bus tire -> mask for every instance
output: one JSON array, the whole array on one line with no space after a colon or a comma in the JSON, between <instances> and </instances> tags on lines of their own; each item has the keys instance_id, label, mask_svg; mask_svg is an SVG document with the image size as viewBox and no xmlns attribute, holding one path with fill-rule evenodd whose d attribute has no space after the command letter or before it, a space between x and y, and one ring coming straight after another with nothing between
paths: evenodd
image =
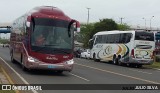
<instances>
[{"instance_id":1,"label":"bus tire","mask_svg":"<svg viewBox=\"0 0 160 93\"><path fill-rule=\"evenodd\" d=\"M119 59L118 61L118 65L122 66L123 64Z\"/></svg>"},{"instance_id":2,"label":"bus tire","mask_svg":"<svg viewBox=\"0 0 160 93\"><path fill-rule=\"evenodd\" d=\"M96 59L95 54L94 52L93 56L93 60L96 62L100 62L100 60L98 59Z\"/></svg>"},{"instance_id":3,"label":"bus tire","mask_svg":"<svg viewBox=\"0 0 160 93\"><path fill-rule=\"evenodd\" d=\"M13 58L13 50L10 55L11 55L11 62L14 63L17 61Z\"/></svg>"},{"instance_id":4,"label":"bus tire","mask_svg":"<svg viewBox=\"0 0 160 93\"><path fill-rule=\"evenodd\" d=\"M58 74L62 74L64 72L62 70L58 70L57 72Z\"/></svg>"},{"instance_id":5,"label":"bus tire","mask_svg":"<svg viewBox=\"0 0 160 93\"><path fill-rule=\"evenodd\" d=\"M137 68L141 68L142 66L142 64L137 64Z\"/></svg>"},{"instance_id":6,"label":"bus tire","mask_svg":"<svg viewBox=\"0 0 160 93\"><path fill-rule=\"evenodd\" d=\"M112 61L113 63L113 64L117 65L118 63L118 58L115 57L117 56L114 56Z\"/></svg>"},{"instance_id":7,"label":"bus tire","mask_svg":"<svg viewBox=\"0 0 160 93\"><path fill-rule=\"evenodd\" d=\"M137 65L133 63L129 63L129 67L134 68L137 66Z\"/></svg>"},{"instance_id":8,"label":"bus tire","mask_svg":"<svg viewBox=\"0 0 160 93\"><path fill-rule=\"evenodd\" d=\"M25 67L24 62L24 58L22 54L21 55L21 63L22 69L23 71L27 71L29 70Z\"/></svg>"},{"instance_id":9,"label":"bus tire","mask_svg":"<svg viewBox=\"0 0 160 93\"><path fill-rule=\"evenodd\" d=\"M118 65L122 66L124 64L120 61L121 57L119 54L117 61Z\"/></svg>"}]
</instances>

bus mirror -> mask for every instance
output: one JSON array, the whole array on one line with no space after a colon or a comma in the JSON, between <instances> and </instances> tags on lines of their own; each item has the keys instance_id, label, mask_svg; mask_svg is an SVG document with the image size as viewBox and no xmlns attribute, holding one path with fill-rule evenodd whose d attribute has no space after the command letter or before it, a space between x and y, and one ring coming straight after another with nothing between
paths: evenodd
<instances>
[{"instance_id":1,"label":"bus mirror","mask_svg":"<svg viewBox=\"0 0 160 93\"><path fill-rule=\"evenodd\" d=\"M93 45L93 39L90 39L88 43L90 49L92 49Z\"/></svg>"},{"instance_id":2,"label":"bus mirror","mask_svg":"<svg viewBox=\"0 0 160 93\"><path fill-rule=\"evenodd\" d=\"M75 27L74 31L79 32L80 32L80 23L79 22L75 20L71 20L70 24L69 22L68 31L70 31L73 25L74 29Z\"/></svg>"},{"instance_id":3,"label":"bus mirror","mask_svg":"<svg viewBox=\"0 0 160 93\"><path fill-rule=\"evenodd\" d=\"M76 22L76 28L77 30L75 31L80 32L80 24L77 20Z\"/></svg>"},{"instance_id":4,"label":"bus mirror","mask_svg":"<svg viewBox=\"0 0 160 93\"><path fill-rule=\"evenodd\" d=\"M90 39L89 42L92 42L93 40L94 39Z\"/></svg>"},{"instance_id":5,"label":"bus mirror","mask_svg":"<svg viewBox=\"0 0 160 93\"><path fill-rule=\"evenodd\" d=\"M33 16L31 16L31 23L32 21L31 26L33 32L35 28L35 20Z\"/></svg>"},{"instance_id":6,"label":"bus mirror","mask_svg":"<svg viewBox=\"0 0 160 93\"><path fill-rule=\"evenodd\" d=\"M80 32L80 28L77 28L77 32Z\"/></svg>"}]
</instances>

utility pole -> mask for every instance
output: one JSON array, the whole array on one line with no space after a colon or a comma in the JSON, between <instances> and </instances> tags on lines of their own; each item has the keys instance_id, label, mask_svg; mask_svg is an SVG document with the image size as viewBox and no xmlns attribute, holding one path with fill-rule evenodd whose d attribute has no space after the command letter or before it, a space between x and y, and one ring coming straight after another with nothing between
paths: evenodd
<instances>
[{"instance_id":1,"label":"utility pole","mask_svg":"<svg viewBox=\"0 0 160 93\"><path fill-rule=\"evenodd\" d=\"M154 18L154 17L153 15L150 19L150 32L152 30L151 23L152 18Z\"/></svg>"},{"instance_id":2,"label":"utility pole","mask_svg":"<svg viewBox=\"0 0 160 93\"><path fill-rule=\"evenodd\" d=\"M145 20L145 31L147 29L146 26L146 19L145 18L141 18Z\"/></svg>"},{"instance_id":3,"label":"utility pole","mask_svg":"<svg viewBox=\"0 0 160 93\"><path fill-rule=\"evenodd\" d=\"M87 25L89 22L89 10L92 8L87 8L88 12Z\"/></svg>"},{"instance_id":4,"label":"utility pole","mask_svg":"<svg viewBox=\"0 0 160 93\"><path fill-rule=\"evenodd\" d=\"M121 17L120 19L121 25L122 23L124 18Z\"/></svg>"}]
</instances>

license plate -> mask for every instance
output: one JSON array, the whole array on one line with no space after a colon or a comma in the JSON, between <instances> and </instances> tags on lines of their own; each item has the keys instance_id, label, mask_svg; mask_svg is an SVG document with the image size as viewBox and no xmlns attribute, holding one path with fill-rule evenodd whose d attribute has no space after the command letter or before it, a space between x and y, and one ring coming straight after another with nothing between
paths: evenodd
<instances>
[{"instance_id":1,"label":"license plate","mask_svg":"<svg viewBox=\"0 0 160 93\"><path fill-rule=\"evenodd\" d=\"M52 65L48 65L48 68L54 68L54 66Z\"/></svg>"}]
</instances>

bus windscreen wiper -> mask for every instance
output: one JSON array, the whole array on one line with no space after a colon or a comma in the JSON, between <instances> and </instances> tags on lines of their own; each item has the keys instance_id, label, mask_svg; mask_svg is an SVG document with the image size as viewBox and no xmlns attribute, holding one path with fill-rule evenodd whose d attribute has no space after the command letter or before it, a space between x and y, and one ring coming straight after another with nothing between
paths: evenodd
<instances>
[{"instance_id":1,"label":"bus windscreen wiper","mask_svg":"<svg viewBox=\"0 0 160 93\"><path fill-rule=\"evenodd\" d=\"M44 44L46 45L42 45L45 46L59 46L56 44Z\"/></svg>"},{"instance_id":2,"label":"bus windscreen wiper","mask_svg":"<svg viewBox=\"0 0 160 93\"><path fill-rule=\"evenodd\" d=\"M46 48L44 47L40 47L40 48L33 50L36 52L40 51Z\"/></svg>"},{"instance_id":3,"label":"bus windscreen wiper","mask_svg":"<svg viewBox=\"0 0 160 93\"><path fill-rule=\"evenodd\" d=\"M54 50L53 51L66 53L67 54L71 54L69 52L65 51L62 49L57 49L59 50L56 49Z\"/></svg>"},{"instance_id":4,"label":"bus windscreen wiper","mask_svg":"<svg viewBox=\"0 0 160 93\"><path fill-rule=\"evenodd\" d=\"M54 44L46 44L44 45L43 45L37 49L33 50L36 52L40 51L46 48L46 46L58 46Z\"/></svg>"},{"instance_id":5,"label":"bus windscreen wiper","mask_svg":"<svg viewBox=\"0 0 160 93\"><path fill-rule=\"evenodd\" d=\"M58 49L53 49L51 48L50 53L52 50L53 52L58 52L58 53L65 53L65 54L70 54L70 51L65 51L64 49L60 49L59 47ZM34 51L36 52L38 52L38 51L46 50L47 47L45 47L45 46L54 46L54 45L46 45L44 46L43 44L43 47L40 47L41 48L35 49ZM56 45L55 45L56 46ZM48 50L48 49L47 50Z\"/></svg>"}]
</instances>

